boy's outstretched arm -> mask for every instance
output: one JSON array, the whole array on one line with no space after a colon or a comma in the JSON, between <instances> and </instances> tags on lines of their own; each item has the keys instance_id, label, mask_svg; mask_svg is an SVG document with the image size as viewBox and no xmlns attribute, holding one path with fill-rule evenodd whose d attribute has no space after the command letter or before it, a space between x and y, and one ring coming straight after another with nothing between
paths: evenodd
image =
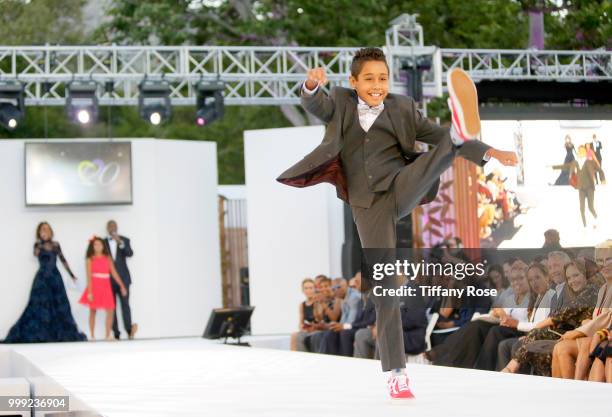
<instances>
[{"instance_id":1,"label":"boy's outstretched arm","mask_svg":"<svg viewBox=\"0 0 612 417\"><path fill-rule=\"evenodd\" d=\"M325 123L329 123L334 113L334 98L333 89L330 96L327 96L319 87L325 84L327 80L324 69L320 67L314 69L308 70L307 79L302 85L300 94L301 100L301 104L305 110L321 120Z\"/></svg>"}]
</instances>

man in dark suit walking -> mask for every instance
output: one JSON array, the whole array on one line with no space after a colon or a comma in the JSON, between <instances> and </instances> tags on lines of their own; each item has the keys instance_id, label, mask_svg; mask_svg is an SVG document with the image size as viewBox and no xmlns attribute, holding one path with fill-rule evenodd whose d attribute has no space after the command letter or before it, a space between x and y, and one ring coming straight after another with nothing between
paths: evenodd
<instances>
[{"instance_id":1,"label":"man in dark suit walking","mask_svg":"<svg viewBox=\"0 0 612 417\"><path fill-rule=\"evenodd\" d=\"M596 134L592 134L592 141L590 144L591 148L593 151L599 167L601 170L602 162L602 145L601 141L597 138ZM604 180L601 176L598 170L596 179L598 184L603 182Z\"/></svg>"},{"instance_id":2,"label":"man in dark suit walking","mask_svg":"<svg viewBox=\"0 0 612 417\"><path fill-rule=\"evenodd\" d=\"M565 164L551 166L554 169L565 169L570 170L570 178L575 177L576 179L574 187L578 189L579 195L580 210L583 226L586 227L587 225L585 213L585 200L587 201L589 210L594 218L593 228L596 228L596 224L597 214L594 205L596 178L598 174L601 180L601 184L605 184L605 175L598 162L592 159L587 159L587 153L585 145L581 145L578 149L578 155L577 159Z\"/></svg>"},{"instance_id":3,"label":"man in dark suit walking","mask_svg":"<svg viewBox=\"0 0 612 417\"><path fill-rule=\"evenodd\" d=\"M596 134L593 134L592 137L591 147L595 154L597 160L600 166L601 166L602 160L602 145L601 141L597 138Z\"/></svg>"},{"instance_id":4,"label":"man in dark suit walking","mask_svg":"<svg viewBox=\"0 0 612 417\"><path fill-rule=\"evenodd\" d=\"M117 223L113 220L107 221L107 229L108 235L105 241L108 247L109 252L111 255L116 269L127 289L127 294L122 297L120 289L113 280L111 284L114 298L119 298L124 326L129 339L133 339L137 329L137 324L132 323L131 312L129 301L131 278L126 259L134 255L129 239L118 234L118 228ZM116 311L115 309L113 324L113 332L116 339L120 339L120 335Z\"/></svg>"}]
</instances>

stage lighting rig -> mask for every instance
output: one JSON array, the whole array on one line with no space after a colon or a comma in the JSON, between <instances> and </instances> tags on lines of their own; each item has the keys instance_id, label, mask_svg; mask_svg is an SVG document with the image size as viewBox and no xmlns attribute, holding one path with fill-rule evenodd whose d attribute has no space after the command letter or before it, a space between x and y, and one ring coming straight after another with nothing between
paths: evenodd
<instances>
[{"instance_id":1,"label":"stage lighting rig","mask_svg":"<svg viewBox=\"0 0 612 417\"><path fill-rule=\"evenodd\" d=\"M158 125L163 122L169 120L171 116L170 87L168 83L164 81L145 80L139 84L139 94L138 103L140 116L154 125Z\"/></svg>"},{"instance_id":2,"label":"stage lighting rig","mask_svg":"<svg viewBox=\"0 0 612 417\"><path fill-rule=\"evenodd\" d=\"M24 92L23 85L17 82L0 82L0 125L6 129L11 131L16 129L23 118L25 114L24 97Z\"/></svg>"},{"instance_id":3,"label":"stage lighting rig","mask_svg":"<svg viewBox=\"0 0 612 417\"><path fill-rule=\"evenodd\" d=\"M68 84L68 93L66 105L66 112L71 120L80 124L85 125L96 122L98 117L98 112L97 83L90 81L84 82L78 81L73 81Z\"/></svg>"},{"instance_id":4,"label":"stage lighting rig","mask_svg":"<svg viewBox=\"0 0 612 417\"><path fill-rule=\"evenodd\" d=\"M221 82L201 82L196 85L197 96L196 99L196 124L199 126L209 125L216 120L222 118L224 114L224 101L223 92L225 85Z\"/></svg>"}]
</instances>

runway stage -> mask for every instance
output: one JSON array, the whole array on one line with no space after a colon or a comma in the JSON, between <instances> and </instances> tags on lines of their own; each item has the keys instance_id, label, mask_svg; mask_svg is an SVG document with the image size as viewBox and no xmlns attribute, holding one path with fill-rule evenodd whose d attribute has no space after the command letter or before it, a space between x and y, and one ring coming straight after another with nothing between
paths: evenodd
<instances>
[{"instance_id":1,"label":"runway stage","mask_svg":"<svg viewBox=\"0 0 612 417\"><path fill-rule=\"evenodd\" d=\"M473 417L506 416L556 416L602 415L600 411L609 409L609 399L612 395L612 384L601 384L422 365L407 365L416 399L408 404L394 405L387 399L386 380L378 361L339 357L266 348L226 346L214 341L194 338L123 342L99 342L0 346L0 350L13 349L13 360L30 362L30 367L12 367L23 372L35 372L39 370L70 392L77 400L107 417L230 416L234 417L253 416L415 416Z\"/></svg>"}]
</instances>

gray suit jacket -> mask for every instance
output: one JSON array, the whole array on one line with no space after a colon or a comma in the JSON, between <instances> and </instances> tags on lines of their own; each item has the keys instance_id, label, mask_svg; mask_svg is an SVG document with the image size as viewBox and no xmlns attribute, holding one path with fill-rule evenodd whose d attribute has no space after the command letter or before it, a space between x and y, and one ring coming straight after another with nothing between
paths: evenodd
<instances>
[{"instance_id":1,"label":"gray suit jacket","mask_svg":"<svg viewBox=\"0 0 612 417\"><path fill-rule=\"evenodd\" d=\"M347 182L343 172L340 154L343 144L344 123L351 118L346 115L357 111L358 98L355 90L341 87L333 87L328 97L320 87L312 97L302 93L301 104L307 111L326 123L325 135L321 144L301 160L281 174L277 179L280 183L297 187L308 187L325 181L335 185L338 197L348 203ZM434 146L449 136L449 130L431 122L422 116L412 98L395 94L388 94L384 101L385 108L388 108L389 114L399 145L408 165L421 154L415 151L415 141L417 140ZM464 143L457 154L482 166L484 154L490 147L482 142L475 140ZM434 185L421 204L427 203L433 200L437 193L439 181Z\"/></svg>"}]
</instances>

